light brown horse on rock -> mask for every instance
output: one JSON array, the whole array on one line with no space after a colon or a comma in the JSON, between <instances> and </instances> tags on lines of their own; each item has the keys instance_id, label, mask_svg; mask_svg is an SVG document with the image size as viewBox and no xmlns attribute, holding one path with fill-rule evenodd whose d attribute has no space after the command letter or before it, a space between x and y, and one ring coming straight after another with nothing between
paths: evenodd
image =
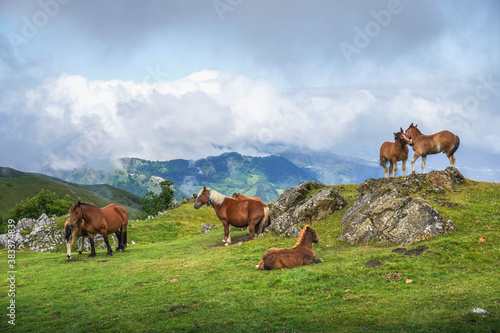
<instances>
[{"instance_id":1,"label":"light brown horse on rock","mask_svg":"<svg viewBox=\"0 0 500 333\"><path fill-rule=\"evenodd\" d=\"M223 243L227 245L231 244L231 239L229 233L229 225L237 227L249 227L250 238L254 238L256 227L259 224L259 230L265 228L269 223L269 209L261 202L257 200L238 200L224 195L212 189L204 187L199 193L193 208L198 209L204 205L212 205L215 211L217 216L221 221L224 227L224 236Z\"/></svg>"},{"instance_id":2,"label":"light brown horse on rock","mask_svg":"<svg viewBox=\"0 0 500 333\"><path fill-rule=\"evenodd\" d=\"M87 257L92 258L96 255L93 236L99 233L103 236L107 249L107 256L112 256L112 250L108 240L108 234L115 233L119 241L119 245L116 250L123 253L127 240L127 234L128 214L127 210L123 207L115 204L111 204L101 209L93 205L79 202L74 203L70 209L70 216L69 221L66 221L65 228L65 236L67 243L67 258L71 260L71 247L77 236L88 236L91 247L91 254Z\"/></svg>"},{"instance_id":3,"label":"light brown horse on rock","mask_svg":"<svg viewBox=\"0 0 500 333\"><path fill-rule=\"evenodd\" d=\"M315 259L316 255L312 248L312 243L318 243L319 239L313 229L307 225L302 228L299 234L297 242L293 248L282 248L284 249L273 248L269 249L263 256L262 261L255 267L260 270L269 270L276 269L298 267L296 266L306 265L323 262L322 259Z\"/></svg>"},{"instance_id":4,"label":"light brown horse on rock","mask_svg":"<svg viewBox=\"0 0 500 333\"><path fill-rule=\"evenodd\" d=\"M425 135L417 128L418 124L413 126L413 122L405 132L408 137L413 141L413 145L414 155L411 162L412 164L412 173L415 173L415 162L421 155L422 159L422 173L425 173L426 161L427 155L436 154L442 152L446 154L450 161L450 165L454 168L456 160L454 154L459 147L460 143L459 137L451 132L446 130L430 135Z\"/></svg>"},{"instance_id":5,"label":"light brown horse on rock","mask_svg":"<svg viewBox=\"0 0 500 333\"><path fill-rule=\"evenodd\" d=\"M380 163L384 170L385 177L396 177L397 161L402 161L402 170L403 176L405 176L406 164L407 159L409 150L407 146L412 144L411 140L407 137L402 128L400 128L400 132L394 133L395 138L395 142L384 142L380 149ZM387 162L391 163L390 164L389 169L389 175L387 169Z\"/></svg>"}]
</instances>

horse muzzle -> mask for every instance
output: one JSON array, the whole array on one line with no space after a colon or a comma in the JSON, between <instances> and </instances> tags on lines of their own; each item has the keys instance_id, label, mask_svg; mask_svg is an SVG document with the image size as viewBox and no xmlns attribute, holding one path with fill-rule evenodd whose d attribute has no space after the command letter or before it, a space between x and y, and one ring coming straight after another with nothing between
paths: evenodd
<instances>
[{"instance_id":1,"label":"horse muzzle","mask_svg":"<svg viewBox=\"0 0 500 333\"><path fill-rule=\"evenodd\" d=\"M200 205L196 203L195 202L194 207L196 209L198 209L202 206Z\"/></svg>"}]
</instances>

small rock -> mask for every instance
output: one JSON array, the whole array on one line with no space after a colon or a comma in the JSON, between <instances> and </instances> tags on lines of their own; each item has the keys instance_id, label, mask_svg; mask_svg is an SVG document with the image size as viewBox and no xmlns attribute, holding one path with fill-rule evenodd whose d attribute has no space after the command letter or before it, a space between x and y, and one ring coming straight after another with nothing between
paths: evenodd
<instances>
[{"instance_id":1,"label":"small rock","mask_svg":"<svg viewBox=\"0 0 500 333\"><path fill-rule=\"evenodd\" d=\"M474 308L470 310L466 313L474 314L478 314L484 316L490 315L488 314L490 313L486 310L481 308Z\"/></svg>"}]
</instances>

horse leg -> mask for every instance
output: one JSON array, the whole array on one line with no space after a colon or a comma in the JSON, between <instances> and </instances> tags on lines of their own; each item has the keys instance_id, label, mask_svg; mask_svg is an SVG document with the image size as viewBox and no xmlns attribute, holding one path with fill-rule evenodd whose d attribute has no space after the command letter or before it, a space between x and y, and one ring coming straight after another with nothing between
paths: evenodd
<instances>
[{"instance_id":1,"label":"horse leg","mask_svg":"<svg viewBox=\"0 0 500 333\"><path fill-rule=\"evenodd\" d=\"M107 231L103 230L101 230L101 233L104 239L104 241L107 247L107 257L112 256L112 251L108 238Z\"/></svg>"},{"instance_id":2,"label":"horse leg","mask_svg":"<svg viewBox=\"0 0 500 333\"><path fill-rule=\"evenodd\" d=\"M426 157L428 156L422 156L422 174L425 174L426 162Z\"/></svg>"},{"instance_id":3,"label":"horse leg","mask_svg":"<svg viewBox=\"0 0 500 333\"><path fill-rule=\"evenodd\" d=\"M395 157L393 160L393 176L391 176L395 178L396 177L397 165L397 160Z\"/></svg>"},{"instance_id":4,"label":"horse leg","mask_svg":"<svg viewBox=\"0 0 500 333\"><path fill-rule=\"evenodd\" d=\"M255 235L255 225L256 224L252 223L253 224L249 223L249 229L250 235L250 239L253 239Z\"/></svg>"},{"instance_id":5,"label":"horse leg","mask_svg":"<svg viewBox=\"0 0 500 333\"><path fill-rule=\"evenodd\" d=\"M452 156L449 156L450 164L452 167L456 167L455 166L456 159L454 155L450 155Z\"/></svg>"},{"instance_id":6,"label":"horse leg","mask_svg":"<svg viewBox=\"0 0 500 333\"><path fill-rule=\"evenodd\" d=\"M405 158L402 162L402 167L403 177L405 177L406 164L406 160Z\"/></svg>"},{"instance_id":7,"label":"horse leg","mask_svg":"<svg viewBox=\"0 0 500 333\"><path fill-rule=\"evenodd\" d=\"M94 258L96 255L94 241L93 237L89 234L89 240L91 248L91 252L88 257L89 258Z\"/></svg>"},{"instance_id":8,"label":"horse leg","mask_svg":"<svg viewBox=\"0 0 500 333\"><path fill-rule=\"evenodd\" d=\"M72 239L68 242L67 243L67 258L68 260L71 259L71 248L74 241L74 237L72 237Z\"/></svg>"},{"instance_id":9,"label":"horse leg","mask_svg":"<svg viewBox=\"0 0 500 333\"><path fill-rule=\"evenodd\" d=\"M393 171L394 165L392 160L390 160L389 163L389 177L393 177Z\"/></svg>"},{"instance_id":10,"label":"horse leg","mask_svg":"<svg viewBox=\"0 0 500 333\"><path fill-rule=\"evenodd\" d=\"M222 223L224 227L224 235L223 242L225 246L227 246L231 244L231 241L229 231L229 226L228 222L224 220Z\"/></svg>"},{"instance_id":11,"label":"horse leg","mask_svg":"<svg viewBox=\"0 0 500 333\"><path fill-rule=\"evenodd\" d=\"M387 164L387 160L383 159L381 159L381 166L382 166L384 170L385 178L388 178L388 172L386 162Z\"/></svg>"},{"instance_id":12,"label":"horse leg","mask_svg":"<svg viewBox=\"0 0 500 333\"><path fill-rule=\"evenodd\" d=\"M78 241L78 251L80 255L81 255L83 251L84 241L84 236L83 237L82 235Z\"/></svg>"},{"instance_id":13,"label":"horse leg","mask_svg":"<svg viewBox=\"0 0 500 333\"><path fill-rule=\"evenodd\" d=\"M419 156L420 158L420 154L415 151L414 154L414 155L411 161L412 167L412 173L415 173L415 162L418 158Z\"/></svg>"}]
</instances>

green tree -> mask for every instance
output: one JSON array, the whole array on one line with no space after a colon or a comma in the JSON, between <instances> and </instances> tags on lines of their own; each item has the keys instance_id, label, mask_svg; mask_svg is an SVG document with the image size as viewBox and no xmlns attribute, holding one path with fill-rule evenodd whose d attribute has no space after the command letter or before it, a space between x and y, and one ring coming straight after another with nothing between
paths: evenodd
<instances>
[{"instance_id":1,"label":"green tree","mask_svg":"<svg viewBox=\"0 0 500 333\"><path fill-rule=\"evenodd\" d=\"M11 209L8 214L4 219L3 224L10 219L17 221L23 218L37 218L44 213L50 216L55 215L59 216L67 214L72 204L72 200L67 193L63 198L59 198L57 194L43 188L38 194L31 198L27 198L26 200L22 201Z\"/></svg>"},{"instance_id":2,"label":"green tree","mask_svg":"<svg viewBox=\"0 0 500 333\"><path fill-rule=\"evenodd\" d=\"M161 211L167 210L171 204L173 200L174 196L173 181L166 180L161 183L162 190L160 194L156 194L151 191L149 191L141 201L141 209L148 215L155 215Z\"/></svg>"}]
</instances>

